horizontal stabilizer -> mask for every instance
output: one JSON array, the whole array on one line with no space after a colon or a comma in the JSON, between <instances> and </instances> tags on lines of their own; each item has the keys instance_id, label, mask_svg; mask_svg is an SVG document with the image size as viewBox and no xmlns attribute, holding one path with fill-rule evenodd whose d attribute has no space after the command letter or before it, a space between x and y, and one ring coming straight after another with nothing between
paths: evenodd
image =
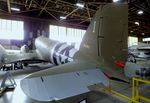
<instances>
[{"instance_id":1,"label":"horizontal stabilizer","mask_svg":"<svg viewBox=\"0 0 150 103\"><path fill-rule=\"evenodd\" d=\"M93 69L87 70L73 72L60 74L45 76L30 78L26 78L21 81L21 87L25 94L32 98L33 99L40 101L51 101L65 99L74 96L84 93L89 92L88 86L100 83L103 83L104 85L108 85L108 81L107 79L101 70L97 68Z\"/></svg>"}]
</instances>

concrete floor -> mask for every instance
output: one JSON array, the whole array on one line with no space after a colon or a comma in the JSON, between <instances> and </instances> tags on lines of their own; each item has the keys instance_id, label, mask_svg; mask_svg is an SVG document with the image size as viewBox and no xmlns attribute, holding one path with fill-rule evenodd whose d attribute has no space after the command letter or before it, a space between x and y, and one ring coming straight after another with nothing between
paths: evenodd
<instances>
[{"instance_id":1,"label":"concrete floor","mask_svg":"<svg viewBox=\"0 0 150 103\"><path fill-rule=\"evenodd\" d=\"M35 72L41 70L41 69L46 67L47 66L41 67L39 67L34 65L34 66L29 67L24 70L19 70L12 72L13 75L17 84L17 86L14 91L11 91L4 93L2 97L0 97L0 103L48 103L46 102L42 102L33 100L26 96L22 91L20 87L20 80L30 73ZM54 103L76 103L78 102L74 102L81 99L80 97L86 97L88 102L89 103L125 103L125 101L123 100L119 100L119 99L107 94L100 92L90 92L90 93L73 98L72 98L69 100L59 101ZM113 82L113 86L112 88L126 95L131 96L131 85L127 85L120 83L121 84ZM150 97L148 94L150 94L150 86L147 86L145 91L141 86L142 93L146 96L148 96L149 99ZM6 72L0 72L0 80L2 80L2 78L5 73ZM49 64L48 66L50 66ZM51 102L53 103L55 102ZM70 102L71 101L73 102Z\"/></svg>"}]
</instances>

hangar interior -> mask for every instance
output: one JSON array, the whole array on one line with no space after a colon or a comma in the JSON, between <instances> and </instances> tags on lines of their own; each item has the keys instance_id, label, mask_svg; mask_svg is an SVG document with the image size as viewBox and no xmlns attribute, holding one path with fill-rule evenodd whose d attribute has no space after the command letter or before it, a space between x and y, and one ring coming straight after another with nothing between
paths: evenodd
<instances>
[{"instance_id":1,"label":"hangar interior","mask_svg":"<svg viewBox=\"0 0 150 103\"><path fill-rule=\"evenodd\" d=\"M40 36L45 37L62 42L67 42L67 44L72 46L79 50L81 42L91 21L95 14L99 9L102 10L104 6L110 3L121 4L128 4L128 47L136 45L146 45L147 48L150 48L150 21L149 17L150 17L150 0L0 0L0 43L5 49L14 50L20 50L17 53L24 51L24 46L26 44L25 51L30 51L34 52L36 48L35 43L36 38ZM6 76L8 80L14 79L15 83L17 83L17 87L12 91L8 91L1 95L0 91L0 103L42 103L39 101L33 100L25 95L21 89L19 85L20 81L29 74L45 69L55 66L49 63L44 63L28 64L25 62L23 67L18 67L22 69L20 69L10 66L4 66L7 68L1 68L0 75L0 84L2 88L2 83ZM51 101L58 103L122 103L127 102L127 99L122 99L121 97L111 94L107 92L99 92L89 92L88 95L83 94L83 95L69 99L60 101ZM146 56L146 60L142 58L142 60L134 59L140 55L143 57L142 53L138 51L137 55L133 55L131 51L130 57L130 61L139 63L138 64L137 68L142 67L140 68L146 67L146 69L149 73L150 65L149 59L150 57L150 49L144 54ZM127 86L121 83L117 83L112 81L113 87L119 92L131 96L132 89L131 84ZM139 87L140 93L148 98L147 102L150 102L150 98L148 94L150 93L149 85L150 81L146 79L148 81L148 85L143 85ZM84 101L81 97L87 98ZM13 84L13 81L9 82ZM122 89L118 88L122 86ZM139 101L134 103L140 103ZM19 63L15 65L20 65Z\"/></svg>"},{"instance_id":2,"label":"hangar interior","mask_svg":"<svg viewBox=\"0 0 150 103\"><path fill-rule=\"evenodd\" d=\"M105 4L113 2L111 0L97 1L82 1L86 4L84 8L77 8L79 7L74 4L79 1L75 0L73 1L57 0L59 1L51 0L50 1L44 0L37 1L35 0L18 0L20 1L15 0L11 0L7 2L7 0L1 0L0 8L1 12L1 23L2 21L1 26L2 34L8 28L9 30L9 27L3 28L7 25L8 25L13 27L13 23L11 26L10 23L12 21L5 21L5 19L14 21L14 23L16 19L23 22L23 27L21 31L19 32L22 34L18 34L21 40L15 40L15 37L11 36L12 39L10 44L12 45L14 44L20 47L21 45L26 44L31 48L34 48L34 44L33 42L36 37L40 35L44 35L48 37L50 33L49 26L52 25L56 25L68 27L72 28L76 28L84 30L86 30L89 24L91 19L99 8L102 8ZM142 42L144 37L145 38L149 37L149 7L149 3L147 0L143 1L137 0L131 0L125 1L127 0L122 0L119 2L128 2L129 4L129 36L138 37L138 42ZM12 10L13 8L17 8L19 10ZM139 11L143 12L142 14L138 14ZM67 19L61 19L61 17L65 17ZM17 25L21 26L21 23ZM1 37L4 38L8 38L6 37ZM2 43L4 42L4 44L5 44L4 40Z\"/></svg>"}]
</instances>

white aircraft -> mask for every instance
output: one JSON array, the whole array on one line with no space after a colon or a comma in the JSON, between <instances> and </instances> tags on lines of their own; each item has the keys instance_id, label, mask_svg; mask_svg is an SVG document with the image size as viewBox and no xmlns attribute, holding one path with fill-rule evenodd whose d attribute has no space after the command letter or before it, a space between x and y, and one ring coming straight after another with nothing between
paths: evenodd
<instances>
[{"instance_id":1,"label":"white aircraft","mask_svg":"<svg viewBox=\"0 0 150 103\"><path fill-rule=\"evenodd\" d=\"M30 51L28 47L25 45L24 45L19 49L21 50L11 50L5 49L1 44L0 47L0 52L1 50L0 54L0 58L1 58L0 62L0 66L2 70L7 70L8 67L11 68L10 71L12 68L12 67L17 69L18 68L22 68L23 65L25 65L25 66L29 63L35 63L44 62L48 62L40 58L42 57L38 56L37 51L38 50L33 51L35 50Z\"/></svg>"},{"instance_id":2,"label":"white aircraft","mask_svg":"<svg viewBox=\"0 0 150 103\"><path fill-rule=\"evenodd\" d=\"M129 48L129 55L133 57L134 59L143 60L148 59L146 60L150 59L150 44L139 43L138 45L134 45L129 47L128 50Z\"/></svg>"},{"instance_id":3,"label":"white aircraft","mask_svg":"<svg viewBox=\"0 0 150 103\"><path fill-rule=\"evenodd\" d=\"M126 62L126 65L124 70L125 70L124 72L126 76L132 78L130 77L139 76L142 78L145 78L146 76L146 78L150 76L150 69L148 65L147 66L145 65L140 64L136 63L138 59L139 60L141 61L142 60L148 62L148 61L150 58L150 46L149 44L139 43L137 44L139 45L134 45L129 47L128 50L128 62Z\"/></svg>"},{"instance_id":4,"label":"white aircraft","mask_svg":"<svg viewBox=\"0 0 150 103\"><path fill-rule=\"evenodd\" d=\"M84 94L88 93L90 91L88 87L94 85L101 83L106 86L108 86L108 80L110 79L125 82L126 79L123 73L123 69L119 69L116 65L123 67L125 66L123 65L127 58L127 45L128 23L128 8L127 4L109 4L104 6L101 10L98 10L90 24L85 34L80 47L79 51L76 51L73 47L66 45L68 44L57 42L59 41L49 40L48 38L40 37L36 39L35 44L37 51L38 49L39 54L43 59L47 60L59 66L56 66L48 69L33 73L23 79L20 84L23 91L26 95L35 100L42 101L49 101L47 102L59 101ZM68 102L73 103L73 100Z\"/></svg>"}]
</instances>

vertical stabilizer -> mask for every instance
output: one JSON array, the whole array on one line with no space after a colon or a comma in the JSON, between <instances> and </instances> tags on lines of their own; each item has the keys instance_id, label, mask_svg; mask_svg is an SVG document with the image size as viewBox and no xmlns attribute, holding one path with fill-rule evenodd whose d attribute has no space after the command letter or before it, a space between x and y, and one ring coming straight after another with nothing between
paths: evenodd
<instances>
[{"instance_id":1,"label":"vertical stabilizer","mask_svg":"<svg viewBox=\"0 0 150 103\"><path fill-rule=\"evenodd\" d=\"M127 43L128 25L128 8L127 4L108 4L103 7L103 8L98 10L95 15L90 24L85 34L81 44L80 49L77 55L77 58L81 58L83 54L87 56L88 56L89 59L98 60L99 60L99 58L103 57L104 61L106 61L110 63L114 61L115 60L120 60L124 61L126 60L127 52Z\"/></svg>"}]
</instances>

